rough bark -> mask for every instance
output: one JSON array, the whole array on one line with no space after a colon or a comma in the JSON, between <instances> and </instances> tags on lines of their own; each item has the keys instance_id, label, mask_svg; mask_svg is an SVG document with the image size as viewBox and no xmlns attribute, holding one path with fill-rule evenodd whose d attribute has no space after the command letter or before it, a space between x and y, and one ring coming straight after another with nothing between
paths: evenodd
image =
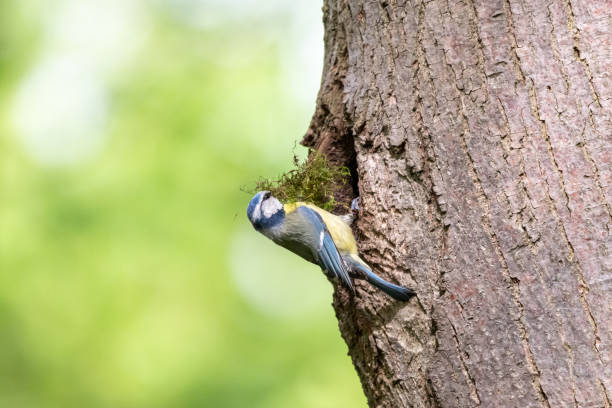
<instances>
[{"instance_id":1,"label":"rough bark","mask_svg":"<svg viewBox=\"0 0 612 408\"><path fill-rule=\"evenodd\" d=\"M612 395L612 244L610 233L612 198L612 2L603 0L525 0L412 1L324 0L325 64L316 112L303 143L326 152L332 160L352 167L354 183L337 196L348 203L353 195L361 195L361 213L356 228L361 253L378 274L418 290L418 297L407 304L396 303L365 284L358 284L356 297L337 287L334 302L340 328L371 407L611 407Z\"/></svg>"}]
</instances>

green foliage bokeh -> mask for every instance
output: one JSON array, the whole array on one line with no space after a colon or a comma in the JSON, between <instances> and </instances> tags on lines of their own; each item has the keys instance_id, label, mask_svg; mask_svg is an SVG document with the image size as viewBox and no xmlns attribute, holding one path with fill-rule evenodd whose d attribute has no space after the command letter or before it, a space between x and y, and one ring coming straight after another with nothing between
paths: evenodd
<instances>
[{"instance_id":1,"label":"green foliage bokeh","mask_svg":"<svg viewBox=\"0 0 612 408\"><path fill-rule=\"evenodd\" d=\"M0 407L354 407L366 404L338 328L331 304L331 288L320 271L269 243L263 255L244 246L268 244L249 227L244 211L250 197L239 189L260 177L275 175L292 167L292 147L306 130L314 104L296 102L279 79L283 58L268 29L276 26L272 35L284 35L283 13L259 19L253 23L233 22L202 28L183 23L158 1L142 2L151 24L147 38L130 64L104 79L109 101L102 146L88 158L64 165L45 165L29 154L10 116L19 84L40 56L45 39L45 17L54 7L43 1L3 0L0 6L0 306ZM293 291L267 309L248 298L249 284L275 295ZM291 313L292 303L312 293L312 298L304 308ZM265 277L278 275L279 287Z\"/></svg>"}]
</instances>

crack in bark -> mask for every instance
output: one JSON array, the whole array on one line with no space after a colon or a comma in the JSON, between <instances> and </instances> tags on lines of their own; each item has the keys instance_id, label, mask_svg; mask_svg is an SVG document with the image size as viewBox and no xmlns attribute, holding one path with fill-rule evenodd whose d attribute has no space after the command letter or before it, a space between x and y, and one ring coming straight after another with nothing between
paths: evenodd
<instances>
[{"instance_id":1,"label":"crack in bark","mask_svg":"<svg viewBox=\"0 0 612 408\"><path fill-rule=\"evenodd\" d=\"M457 355L460 361L462 370L467 382L470 387L472 400L479 406L481 405L481 402L475 380L474 379L469 372L468 368L463 357L463 353L461 349L456 330L449 318L449 324L453 331L453 338L455 342Z\"/></svg>"},{"instance_id":2,"label":"crack in bark","mask_svg":"<svg viewBox=\"0 0 612 408\"><path fill-rule=\"evenodd\" d=\"M583 65L590 89L599 108L602 108L600 97L595 87L589 64L586 58L581 58L580 47L580 31L575 22L575 17L570 0L565 0L565 6L567 17L567 26L570 33L572 33L573 43L573 53L576 61ZM596 184L602 196L605 207L609 218L612 219L612 211L602 186L597 166L591 156L587 146L587 142L584 136L585 129L584 127L581 135L582 143L582 147L585 157L592 167ZM593 130L597 131L593 122L593 111L589 103L589 115ZM611 228L607 225L608 230Z\"/></svg>"},{"instance_id":3,"label":"crack in bark","mask_svg":"<svg viewBox=\"0 0 612 408\"><path fill-rule=\"evenodd\" d=\"M570 383L575 405L577 406L574 369L575 363L575 357L573 351L567 342L566 337L564 324L558 308L553 301L549 288L546 284L540 268L536 267L535 269L540 283L545 292L547 302L549 306L554 312L555 317L559 330L558 334L568 356L568 366L570 374ZM522 152L522 137L521 140L521 146L519 149L521 174L520 175L520 182L521 190L524 195L525 207L529 206L530 212L533 212L532 201L527 190L525 178L525 171L524 158ZM534 256L538 254L535 243L539 241L539 237L534 243L530 238L529 234L525 228L521 208L520 217L520 224L527 240L530 244L531 251ZM503 104L498 97L499 108L505 120L506 130L510 134L510 128L508 120Z\"/></svg>"},{"instance_id":4,"label":"crack in bark","mask_svg":"<svg viewBox=\"0 0 612 408\"><path fill-rule=\"evenodd\" d=\"M448 239L448 224L444 223L446 213L445 204L440 202L440 191L436 186L435 178L432 173L435 172L438 177L442 178L442 172L438 164L438 160L434 150L430 131L424 121L422 113L423 109L422 102L422 98L420 94L420 87L417 87L417 111L417 118L422 130L422 135L425 141L423 151L424 155L423 160L425 164L423 169L429 169L431 183L430 192L435 204L435 209L439 215L442 226L445 232L444 237L445 243ZM424 6L421 1L418 11L417 36L417 42L419 46L417 50L416 68L414 74L417 78L422 68L425 79L431 86L431 90L435 90L434 83L432 77L431 70L423 43L424 17ZM437 106L432 110L437 111ZM444 248L448 245L441 245Z\"/></svg>"},{"instance_id":5,"label":"crack in bark","mask_svg":"<svg viewBox=\"0 0 612 408\"><path fill-rule=\"evenodd\" d=\"M473 19L470 19L470 28L474 36L476 37L478 46L478 57L480 70L478 71L482 73L481 77L482 83L481 89L484 89L486 97L484 103L489 100L489 95L487 83L487 77L485 67L484 47L481 36L478 23L478 14L473 0L467 0L471 6L471 10L473 14Z\"/></svg>"},{"instance_id":6,"label":"crack in bark","mask_svg":"<svg viewBox=\"0 0 612 408\"><path fill-rule=\"evenodd\" d=\"M570 199L566 189L563 174L563 172L557 162L547 129L545 120L540 117L539 108L535 87L532 81L530 79L529 90L528 88L531 105L533 115L541 125L541 134L544 141L545 141L550 160L558 180L559 188L565 199L565 206L571 217L572 210L569 204Z\"/></svg>"},{"instance_id":7,"label":"crack in bark","mask_svg":"<svg viewBox=\"0 0 612 408\"><path fill-rule=\"evenodd\" d=\"M570 377L570 382L572 389L572 393L575 407L578 407L578 403L576 394L575 379L574 354L572 349L570 345L565 340L563 335L561 335L563 341L563 345L567 352L570 357L569 371Z\"/></svg>"},{"instance_id":8,"label":"crack in bark","mask_svg":"<svg viewBox=\"0 0 612 408\"><path fill-rule=\"evenodd\" d=\"M416 117L422 131L421 134L423 138L423 170L425 173L425 178L431 180L429 188L430 199L433 203L434 213L437 213L442 232L442 243L440 246L440 258L444 259L447 250L450 233L450 224L446 217L446 207L445 203L441 202L441 190L437 187L436 180L442 178L442 172L439 166L439 161L433 148L433 143L431 133L423 118L423 110L422 97L420 93L421 87L416 86L416 92L417 96L416 103ZM422 71L422 75L425 81L430 85L435 94L435 88L429 63L424 45L423 36L425 20L424 11L424 4L420 1L417 11L417 48L414 74L414 78L418 81ZM444 278L445 271L438 265L436 282L438 298L442 297L447 290ZM434 303L432 303L432 307L430 314L432 317L432 328L437 324L434 318ZM437 112L437 106L434 104L433 112Z\"/></svg>"},{"instance_id":9,"label":"crack in bark","mask_svg":"<svg viewBox=\"0 0 612 408\"><path fill-rule=\"evenodd\" d=\"M605 209L609 219L612 220L612 210L605 195L605 191L602 185L598 169L591 155L587 146L587 141L585 137L586 123L585 123L582 130L581 135L581 147L585 157L591 166L593 172L595 183L598 188L600 194L602 198L602 203ZM609 233L610 231L610 224L606 224Z\"/></svg>"},{"instance_id":10,"label":"crack in bark","mask_svg":"<svg viewBox=\"0 0 612 408\"><path fill-rule=\"evenodd\" d=\"M605 406L605 408L611 408L612 406L612 404L608 395L607 389L606 388L603 382L600 379L599 384L601 388L602 394L602 395Z\"/></svg>"},{"instance_id":11,"label":"crack in bark","mask_svg":"<svg viewBox=\"0 0 612 408\"><path fill-rule=\"evenodd\" d=\"M570 91L570 84L569 77L566 66L563 63L561 59L555 34L555 26L552 20L550 7L553 5L551 4L547 6L547 19L551 27L550 34L550 40L551 48L553 52L553 56L555 60L560 67L560 71L565 84L566 91L566 95L569 95Z\"/></svg>"},{"instance_id":12,"label":"crack in bark","mask_svg":"<svg viewBox=\"0 0 612 408\"><path fill-rule=\"evenodd\" d=\"M514 319L519 331L525 355L525 359L530 369L532 376L532 383L542 406L550 408L546 394L543 389L540 381L541 373L537 366L532 352L530 346L528 333L523 321L524 313L524 309L520 299L520 293L519 282L516 282L510 275L507 263L495 234L490 224L489 217L490 212L488 203L488 199L479 179L477 173L476 168L469 152L467 144L465 140L464 134L461 134L462 147L468 159L471 174L475 185L478 191L479 200L484 212L483 223L483 227L489 236L492 245L498 257L502 267L502 272L505 279L512 288L513 300L519 312L519 317Z\"/></svg>"},{"instance_id":13,"label":"crack in bark","mask_svg":"<svg viewBox=\"0 0 612 408\"><path fill-rule=\"evenodd\" d=\"M592 74L590 69L589 64L586 58L582 58L580 54L580 32L579 28L575 25L575 18L571 4L571 0L566 0L565 4L567 13L567 23L569 31L573 34L573 38L574 44L573 48L574 52L574 56L577 62L584 66L585 71L591 91L597 104L600 108L602 107L599 95L594 85L593 80Z\"/></svg>"},{"instance_id":14,"label":"crack in bark","mask_svg":"<svg viewBox=\"0 0 612 408\"><path fill-rule=\"evenodd\" d=\"M523 319L524 313L523 306L520 300L520 295L519 284L512 279L507 264L500 246L489 220L490 214L490 210L487 197L477 173L475 164L470 154L465 138L465 134L469 133L469 129L466 116L465 117L463 98L459 89L456 88L460 105L459 114L460 112L464 130L459 136L461 141L462 148L466 157L470 173L474 184L477 190L478 200L484 212L482 225L488 236L502 267L502 273L505 279L512 288L512 298L519 312L519 317L514 320L519 330L522 343L525 355L525 360L530 368L532 376L532 384L542 406L550 408L546 394L541 385L540 378L541 374L536 364L531 350L527 331ZM452 66L446 62L446 63L452 71Z\"/></svg>"},{"instance_id":15,"label":"crack in bark","mask_svg":"<svg viewBox=\"0 0 612 408\"><path fill-rule=\"evenodd\" d=\"M442 408L443 406L440 401L432 382L430 378L425 378L422 373L419 373L422 379L425 381L427 394L430 398L431 404L431 408Z\"/></svg>"},{"instance_id":16,"label":"crack in bark","mask_svg":"<svg viewBox=\"0 0 612 408\"><path fill-rule=\"evenodd\" d=\"M499 243L491 226L489 218L490 211L487 197L477 173L475 164L469 152L465 136L469 131L469 126L464 111L464 105L462 93L455 79L455 87L458 99L460 103L459 111L463 126L463 132L459 135L461 142L462 148L467 159L469 170L474 184L477 189L479 203L483 209L484 213L482 225L488 236L502 267L502 273L505 279L513 289L512 292L512 298L519 312L519 317L514 320L520 333L521 343L522 343L525 356L525 360L529 367L532 377L532 384L535 392L541 405L545 407L550 408L547 396L542 387L540 379L541 375L531 350L528 335L523 319L524 313L523 306L520 300L520 293L518 285L510 275L508 267ZM446 57L446 50L442 47L444 63L454 72L453 66L448 61Z\"/></svg>"},{"instance_id":17,"label":"crack in bark","mask_svg":"<svg viewBox=\"0 0 612 408\"><path fill-rule=\"evenodd\" d=\"M593 333L593 347L600 361L603 365L603 360L598 347L598 327L590 308L586 296L590 289L586 281L579 261L575 255L574 248L568 237L564 223L554 205L554 201L550 195L549 187L545 177L543 179L548 186L547 193L550 203L551 210L557 220L559 228L561 232L568 249L570 262L576 266L577 278L579 285L580 299ZM559 181L559 187L566 199L566 207L571 215L571 210L569 207L569 197L566 190L561 169L559 167L555 157L553 148L548 135L545 121L540 117L536 93L532 82L529 90L532 109L534 115L537 120L541 122L541 130L543 139L545 140L550 160Z\"/></svg>"},{"instance_id":18,"label":"crack in bark","mask_svg":"<svg viewBox=\"0 0 612 408\"><path fill-rule=\"evenodd\" d=\"M457 97L460 103L459 113L460 113L463 126L463 132L459 135L464 153L467 158L468 167L474 184L477 190L478 200L484 212L482 225L488 236L502 267L502 272L505 279L513 289L512 292L512 298L519 312L519 317L514 320L519 330L526 361L531 370L532 378L532 384L542 406L550 408L546 394L541 385L540 379L541 375L534 358L531 350L527 331L523 319L524 312L522 304L520 300L520 292L519 285L511 276L507 264L500 246L489 220L490 214L488 199L481 182L478 176L475 164L469 150L465 136L469 131L469 126L465 115L463 97L459 88L456 86ZM445 61L451 70L454 68L446 61Z\"/></svg>"},{"instance_id":19,"label":"crack in bark","mask_svg":"<svg viewBox=\"0 0 612 408\"><path fill-rule=\"evenodd\" d=\"M518 46L515 34L514 33L515 31L513 21L513 16L511 8L510 0L506 0L504 4L504 9L507 17L508 31L511 42L511 53L515 68L518 79L520 83L525 83L526 78L522 69L519 57L517 51Z\"/></svg>"},{"instance_id":20,"label":"crack in bark","mask_svg":"<svg viewBox=\"0 0 612 408\"><path fill-rule=\"evenodd\" d=\"M533 215L533 208L532 201L527 191L526 184L526 173L523 154L522 155L523 143L523 136L520 140L520 145L518 149L520 160L519 164L520 168L520 180L518 184L520 186L524 205L517 214L519 220L519 224L523 232L528 245L534 255L537 254L536 244L540 238L539 236L533 239L525 226L524 218L522 212L529 204L529 211L532 217ZM507 158L510 154L512 147L508 145L505 139L511 136L509 120L502 102L497 96L498 108L504 120L506 135L500 138L502 148L504 151L504 161L508 167L512 167ZM516 134L524 135L524 132L516 132ZM502 190L507 198L506 190L502 188ZM509 198L506 199L510 202Z\"/></svg>"}]
</instances>

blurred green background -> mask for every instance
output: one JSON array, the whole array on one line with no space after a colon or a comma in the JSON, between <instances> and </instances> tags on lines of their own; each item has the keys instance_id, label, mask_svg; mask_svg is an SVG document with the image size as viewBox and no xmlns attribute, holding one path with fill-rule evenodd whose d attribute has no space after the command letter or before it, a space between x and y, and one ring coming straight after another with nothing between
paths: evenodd
<instances>
[{"instance_id":1,"label":"blurred green background","mask_svg":"<svg viewBox=\"0 0 612 408\"><path fill-rule=\"evenodd\" d=\"M332 288L318 269L273 244L251 229L244 213L250 196L239 189L262 176L273 176L291 167L293 147L305 131L313 111L322 65L321 2L309 0L0 0L0 407L365 407L365 400L338 329L331 303Z\"/></svg>"}]
</instances>

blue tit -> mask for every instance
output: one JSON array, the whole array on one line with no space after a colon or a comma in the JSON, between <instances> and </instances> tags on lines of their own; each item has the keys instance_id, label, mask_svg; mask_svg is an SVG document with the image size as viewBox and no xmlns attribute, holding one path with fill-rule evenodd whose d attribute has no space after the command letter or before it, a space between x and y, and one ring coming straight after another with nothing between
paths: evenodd
<instances>
[{"instance_id":1,"label":"blue tit","mask_svg":"<svg viewBox=\"0 0 612 408\"><path fill-rule=\"evenodd\" d=\"M406 301L416 294L413 290L388 282L372 272L371 268L359 257L355 239L350 226L352 216L339 217L309 203L299 202L283 204L268 191L260 191L250 201L247 208L247 216L255 229L279 245L291 251L310 262L319 265L328 276L340 279L354 293L354 287L351 277L364 279L390 296L398 300Z\"/></svg>"}]
</instances>

